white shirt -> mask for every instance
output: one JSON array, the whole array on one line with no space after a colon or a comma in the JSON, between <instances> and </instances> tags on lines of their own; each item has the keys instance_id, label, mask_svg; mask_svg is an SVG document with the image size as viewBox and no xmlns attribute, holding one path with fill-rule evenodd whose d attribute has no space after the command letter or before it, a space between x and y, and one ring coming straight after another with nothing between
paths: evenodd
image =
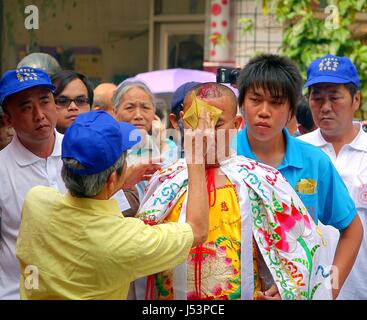
<instances>
[{"instance_id":1,"label":"white shirt","mask_svg":"<svg viewBox=\"0 0 367 320\"><path fill-rule=\"evenodd\" d=\"M16 135L10 144L0 152L0 220L1 218L0 233L1 237L0 244L0 299L19 299L19 284L20 272L19 263L15 255L16 241L21 220L21 213L22 207L26 193L33 187L38 185L49 186L55 188L61 192L65 192L66 190L61 177L61 169L62 165L61 156L61 145L63 136L55 131L56 138L52 154L46 159L39 158L23 146Z\"/></svg>"},{"instance_id":2,"label":"white shirt","mask_svg":"<svg viewBox=\"0 0 367 320\"><path fill-rule=\"evenodd\" d=\"M328 143L321 134L320 128L308 134L298 137L302 140L321 148L329 156L337 170L341 176L351 196L354 201L360 218L364 227L364 237L355 263L350 274L345 282L339 295L338 299L367 299L367 205L367 135L363 130L360 124L354 124L359 127L359 132L352 142L343 146L337 157L331 143ZM339 238L339 232L334 228L330 226L323 226L322 230L326 237L332 245L333 250L332 255L333 257Z\"/></svg>"}]
</instances>

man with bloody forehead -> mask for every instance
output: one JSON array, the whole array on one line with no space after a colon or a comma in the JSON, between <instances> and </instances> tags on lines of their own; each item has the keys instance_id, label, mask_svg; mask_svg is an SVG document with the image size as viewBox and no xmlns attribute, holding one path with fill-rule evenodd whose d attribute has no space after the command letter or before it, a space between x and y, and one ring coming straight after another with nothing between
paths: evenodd
<instances>
[{"instance_id":1,"label":"man with bloody forehead","mask_svg":"<svg viewBox=\"0 0 367 320\"><path fill-rule=\"evenodd\" d=\"M176 268L138 280L135 284L137 299L224 299L331 299L330 278L322 272L326 267L322 260L325 247L312 219L294 190L276 169L241 156L231 153L231 136L237 133L242 117L236 114L237 108L236 97L230 89L223 85L215 83L205 83L194 87L185 97L183 110L180 115L186 130L195 129L199 120L201 109L207 110L215 124L215 141L213 149L209 150L205 158L208 198L201 201L209 201L209 234L206 242L191 249L190 253L185 263ZM186 160L182 159L156 173L151 180L137 216L149 224L156 224L174 221L184 221L186 213L188 182L187 168L188 156L192 150L185 150Z\"/></svg>"}]
</instances>

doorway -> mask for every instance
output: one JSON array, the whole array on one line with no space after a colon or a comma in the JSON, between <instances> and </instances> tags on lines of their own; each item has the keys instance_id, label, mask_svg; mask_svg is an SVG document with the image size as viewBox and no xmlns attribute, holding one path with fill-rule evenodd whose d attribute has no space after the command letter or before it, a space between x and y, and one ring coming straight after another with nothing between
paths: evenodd
<instances>
[{"instance_id":1,"label":"doorway","mask_svg":"<svg viewBox=\"0 0 367 320\"><path fill-rule=\"evenodd\" d=\"M201 70L203 68L204 54L204 23L163 23L159 25L159 43L157 47L157 55L159 58L158 69L178 68L185 68Z\"/></svg>"}]
</instances>

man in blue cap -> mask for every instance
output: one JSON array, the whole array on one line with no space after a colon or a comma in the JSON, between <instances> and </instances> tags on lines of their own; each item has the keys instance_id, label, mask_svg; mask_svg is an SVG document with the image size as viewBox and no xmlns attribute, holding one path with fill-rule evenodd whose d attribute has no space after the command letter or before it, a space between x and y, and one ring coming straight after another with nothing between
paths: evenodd
<instances>
[{"instance_id":1,"label":"man in blue cap","mask_svg":"<svg viewBox=\"0 0 367 320\"><path fill-rule=\"evenodd\" d=\"M319 129L299 138L318 147L328 155L342 177L355 204L358 213L363 225L366 226L367 219L367 136L363 130L361 124L352 122L354 115L360 105L361 100L360 85L357 69L348 57L328 55L313 61L307 69L307 81L305 85L308 89L309 103L315 123ZM357 259L339 295L339 299L367 299L367 281L365 276L367 272L367 241L364 237ZM339 232L330 226L325 229L327 235L334 244L334 251L339 239Z\"/></svg>"},{"instance_id":2,"label":"man in blue cap","mask_svg":"<svg viewBox=\"0 0 367 320\"><path fill-rule=\"evenodd\" d=\"M205 241L208 233L208 204L200 200L206 196L205 173L205 164L189 164L189 199L187 205L186 223L172 223L153 227L136 218L124 218L119 209L116 201L110 198L123 187L131 187L131 182L126 175L126 166L125 162L127 151L141 140L140 132L133 126L125 122L118 122L110 115L103 110L81 114L65 133L62 145L62 177L68 190L65 196L53 188L42 186L35 187L26 195L22 213L22 221L17 242L16 254L19 259L21 268L20 294L22 299L126 299L130 282L137 278L173 267L183 262L189 253L190 248ZM34 273L29 275L30 267Z\"/></svg>"},{"instance_id":3,"label":"man in blue cap","mask_svg":"<svg viewBox=\"0 0 367 320\"><path fill-rule=\"evenodd\" d=\"M19 299L19 264L15 255L15 247L21 216L21 208L25 195L31 187L38 185L52 186L62 192L66 190L60 175L61 165L60 161L62 136L55 129L57 118L53 94L54 87L45 71L35 68L23 67L18 69L5 72L0 81L0 103L4 111L4 122L15 129L15 134L10 144L0 152L0 178L1 182L0 195L1 238L0 261L0 299Z\"/></svg>"}]
</instances>

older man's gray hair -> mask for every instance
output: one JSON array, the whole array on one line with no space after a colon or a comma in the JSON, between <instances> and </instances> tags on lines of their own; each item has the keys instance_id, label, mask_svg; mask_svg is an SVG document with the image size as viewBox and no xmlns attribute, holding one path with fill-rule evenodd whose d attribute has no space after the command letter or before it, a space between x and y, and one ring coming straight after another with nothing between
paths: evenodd
<instances>
[{"instance_id":1,"label":"older man's gray hair","mask_svg":"<svg viewBox=\"0 0 367 320\"><path fill-rule=\"evenodd\" d=\"M123 95L133 88L137 88L141 89L148 94L148 95L151 99L154 109L155 107L155 98L153 94L149 88L146 84L140 81L123 81L118 87L115 91L112 98L113 106L115 112L117 112L120 106L121 99Z\"/></svg>"},{"instance_id":2,"label":"older man's gray hair","mask_svg":"<svg viewBox=\"0 0 367 320\"><path fill-rule=\"evenodd\" d=\"M88 198L93 197L100 193L103 189L106 184L109 177L116 170L118 175L121 175L126 156L126 152L124 152L120 158L109 168L99 173L91 175L79 175L73 172L68 168L75 169L83 169L84 167L77 161L73 159L65 158L63 160L63 165L61 175L66 187L70 192L72 196L83 198Z\"/></svg>"}]
</instances>

